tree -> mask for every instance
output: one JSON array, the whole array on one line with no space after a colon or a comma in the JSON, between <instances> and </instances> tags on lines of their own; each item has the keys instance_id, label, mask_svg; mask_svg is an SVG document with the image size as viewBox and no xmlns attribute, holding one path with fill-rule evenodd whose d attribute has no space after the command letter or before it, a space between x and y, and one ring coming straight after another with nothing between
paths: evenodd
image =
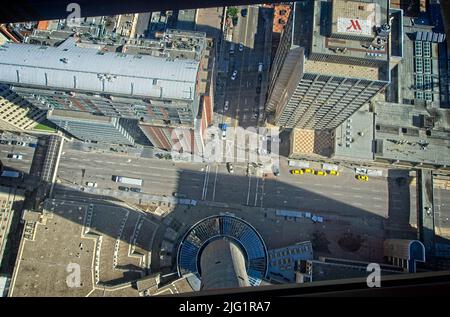
<instances>
[{"instance_id":1,"label":"tree","mask_svg":"<svg viewBox=\"0 0 450 317\"><path fill-rule=\"evenodd\" d=\"M229 7L227 10L227 16L231 17L232 18L237 17L238 13L238 9L235 7Z\"/></svg>"}]
</instances>

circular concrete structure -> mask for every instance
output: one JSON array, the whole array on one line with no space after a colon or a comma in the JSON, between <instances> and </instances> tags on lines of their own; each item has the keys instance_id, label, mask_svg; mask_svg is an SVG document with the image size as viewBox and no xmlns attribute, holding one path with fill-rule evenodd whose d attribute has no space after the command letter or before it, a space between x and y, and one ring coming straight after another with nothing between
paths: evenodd
<instances>
[{"instance_id":1,"label":"circular concrete structure","mask_svg":"<svg viewBox=\"0 0 450 317\"><path fill-rule=\"evenodd\" d=\"M247 286L257 286L266 275L268 267L268 255L266 247L262 238L253 226L239 218L227 215L207 217L193 225L183 237L178 249L177 260L177 266L179 277L191 273L201 279L201 289L228 288Z\"/></svg>"}]
</instances>

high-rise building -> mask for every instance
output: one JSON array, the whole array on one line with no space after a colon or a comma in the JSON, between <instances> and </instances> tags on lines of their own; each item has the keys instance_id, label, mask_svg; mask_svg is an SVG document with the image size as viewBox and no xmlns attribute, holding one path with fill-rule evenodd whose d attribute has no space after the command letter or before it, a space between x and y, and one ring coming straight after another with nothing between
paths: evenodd
<instances>
[{"instance_id":1,"label":"high-rise building","mask_svg":"<svg viewBox=\"0 0 450 317\"><path fill-rule=\"evenodd\" d=\"M325 129L335 128L387 86L390 82L389 51L390 29L388 0L305 0L295 2L282 36L271 70L266 111L273 115L269 121L284 128Z\"/></svg>"},{"instance_id":2,"label":"high-rise building","mask_svg":"<svg viewBox=\"0 0 450 317\"><path fill-rule=\"evenodd\" d=\"M109 52L105 45L94 45L90 43L80 42L74 37L67 38L62 43L56 42L54 46L8 43L0 47L0 82L7 84L12 91L36 107L43 110L61 110L87 112L96 116L83 116L83 125L90 123L94 126L86 131L95 131L100 116L119 130L119 121L109 118L121 118L133 120L137 124L171 127L182 126L192 128L201 125L196 122L198 118L201 88L200 79L203 75L199 74L204 68L203 50L206 44L204 33L195 32L191 38L181 31L168 31L166 36L158 41L162 46L150 41L143 43L124 43L122 52ZM85 139L89 134L76 132L73 119L74 115L70 114L71 120L61 119L61 112L56 120L53 112L53 122L67 126L68 121L72 122L70 133L75 136L82 135ZM97 137L90 140L107 142L106 133L98 133ZM183 51L189 56L185 58Z\"/></svg>"}]
</instances>

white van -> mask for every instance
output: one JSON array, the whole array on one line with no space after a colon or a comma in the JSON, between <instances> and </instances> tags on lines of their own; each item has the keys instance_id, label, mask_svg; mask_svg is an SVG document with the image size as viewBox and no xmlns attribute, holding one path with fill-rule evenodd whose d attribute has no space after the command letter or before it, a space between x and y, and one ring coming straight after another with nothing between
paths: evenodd
<instances>
[{"instance_id":1,"label":"white van","mask_svg":"<svg viewBox=\"0 0 450 317\"><path fill-rule=\"evenodd\" d=\"M262 72L263 70L263 64L261 61L258 66L258 72Z\"/></svg>"}]
</instances>

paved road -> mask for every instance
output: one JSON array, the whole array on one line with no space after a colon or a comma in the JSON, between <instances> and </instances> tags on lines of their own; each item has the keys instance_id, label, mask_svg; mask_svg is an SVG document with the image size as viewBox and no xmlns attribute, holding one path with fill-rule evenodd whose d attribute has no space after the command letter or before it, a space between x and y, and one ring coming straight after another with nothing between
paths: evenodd
<instances>
[{"instance_id":1,"label":"paved road","mask_svg":"<svg viewBox=\"0 0 450 317\"><path fill-rule=\"evenodd\" d=\"M223 122L235 127L238 125L244 127L253 126L257 126L258 115L262 114L260 110L263 106L266 87L267 74L269 66L266 61L265 56L270 53L270 46L267 37L270 37L270 28L272 24L269 16L263 11L267 10L256 6L242 6L237 8L239 8L239 17L237 25L233 29L232 43L235 45L234 54L230 53L231 42L225 42L222 53L229 62L229 66L228 73L221 80L225 83L223 90L219 90L218 95L223 95L223 100L219 101L219 112L224 114ZM263 72L258 77L258 66L261 61L263 64ZM247 13L246 17L241 17L240 10L247 8ZM235 80L230 79L234 71L238 72ZM225 110L223 107L227 100L229 103L229 109ZM243 47L242 51L238 48L241 42Z\"/></svg>"},{"instance_id":2,"label":"paved road","mask_svg":"<svg viewBox=\"0 0 450 317\"><path fill-rule=\"evenodd\" d=\"M58 172L58 178L62 184L84 184L88 182L97 182L99 189L111 189L110 194L118 193L118 184L111 180L112 174L144 179L142 193L171 196L173 192L184 194L191 199L248 205L250 206L333 212L350 215L356 212L366 211L370 213L387 217L388 203L387 183L385 178L373 178L368 182L361 183L354 179L354 173L348 170L337 177L330 176L322 177L310 175L290 175L286 164L281 164L281 173L280 177L264 178L254 175L250 177L246 176L246 164L234 164L234 174L229 174L225 164L218 164L176 163L166 160L139 158L134 159L110 154L98 154L82 152L64 148ZM131 196L135 193L124 193Z\"/></svg>"}]
</instances>

